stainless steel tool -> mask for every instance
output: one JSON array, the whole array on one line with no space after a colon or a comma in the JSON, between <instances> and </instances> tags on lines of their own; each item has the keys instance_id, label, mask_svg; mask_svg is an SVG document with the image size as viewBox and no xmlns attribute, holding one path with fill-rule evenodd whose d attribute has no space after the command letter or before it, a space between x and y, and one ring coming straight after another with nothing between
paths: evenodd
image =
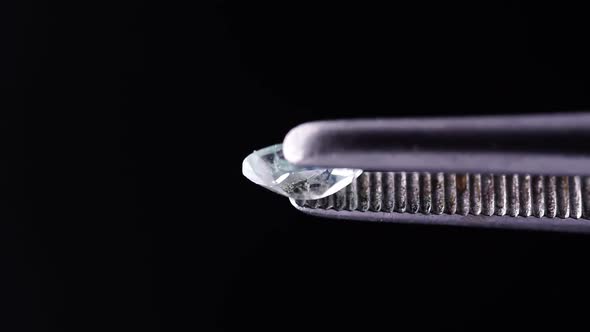
<instances>
[{"instance_id":1,"label":"stainless steel tool","mask_svg":"<svg viewBox=\"0 0 590 332\"><path fill-rule=\"evenodd\" d=\"M364 169L364 173L349 186L333 195L319 200L301 201L291 200L294 206L303 212L317 216L333 218L391 222L511 228L581 232L590 232L590 113L568 113L536 115L443 118L379 119L323 121L302 124L289 132L283 143L284 156L290 162L300 166L343 167Z\"/></svg>"}]
</instances>

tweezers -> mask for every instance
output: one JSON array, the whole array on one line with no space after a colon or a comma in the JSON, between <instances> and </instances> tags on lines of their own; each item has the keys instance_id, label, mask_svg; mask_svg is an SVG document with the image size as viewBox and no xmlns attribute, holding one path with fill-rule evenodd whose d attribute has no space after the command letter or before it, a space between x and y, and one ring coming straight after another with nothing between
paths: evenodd
<instances>
[{"instance_id":1,"label":"tweezers","mask_svg":"<svg viewBox=\"0 0 590 332\"><path fill-rule=\"evenodd\" d=\"M334 168L359 168L365 170L351 185L332 195L318 200L298 201L291 199L292 204L301 211L311 215L330 218L402 223L431 224L575 232L590 233L590 113L562 113L552 114L470 117L385 119L363 119L320 121L305 123L294 128L286 136L283 143L284 157L295 165Z\"/></svg>"}]
</instances>

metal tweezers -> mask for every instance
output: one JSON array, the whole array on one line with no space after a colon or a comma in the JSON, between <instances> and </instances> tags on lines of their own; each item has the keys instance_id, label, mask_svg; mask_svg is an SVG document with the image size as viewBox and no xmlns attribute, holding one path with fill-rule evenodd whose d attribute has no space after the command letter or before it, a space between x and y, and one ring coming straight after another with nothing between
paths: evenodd
<instances>
[{"instance_id":1,"label":"metal tweezers","mask_svg":"<svg viewBox=\"0 0 590 332\"><path fill-rule=\"evenodd\" d=\"M292 129L284 139L283 148L285 158L296 165L335 168L359 168L365 171L351 185L333 195L319 200L301 201L290 200L297 209L311 215L331 218L389 222L548 230L575 232L590 232L590 113L441 118L374 119L321 121L305 123Z\"/></svg>"}]
</instances>

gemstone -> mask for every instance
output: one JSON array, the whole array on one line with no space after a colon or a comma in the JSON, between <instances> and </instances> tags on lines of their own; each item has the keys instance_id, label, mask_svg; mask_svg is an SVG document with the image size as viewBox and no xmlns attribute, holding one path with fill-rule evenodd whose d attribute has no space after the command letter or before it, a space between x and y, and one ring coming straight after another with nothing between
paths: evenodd
<instances>
[{"instance_id":1,"label":"gemstone","mask_svg":"<svg viewBox=\"0 0 590 332\"><path fill-rule=\"evenodd\" d=\"M282 144L277 144L254 152L244 159L242 166L242 171L245 177L253 182L279 194L298 200L313 200L322 198L335 193L348 185L363 172L359 169L333 168L334 169L311 167L300 167L290 163L283 157Z\"/></svg>"}]
</instances>

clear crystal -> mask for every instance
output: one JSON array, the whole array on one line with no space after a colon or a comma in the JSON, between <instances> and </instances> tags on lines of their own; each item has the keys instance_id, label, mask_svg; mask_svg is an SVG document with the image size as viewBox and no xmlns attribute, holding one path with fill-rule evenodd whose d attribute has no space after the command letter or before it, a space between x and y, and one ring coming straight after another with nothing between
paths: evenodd
<instances>
[{"instance_id":1,"label":"clear crystal","mask_svg":"<svg viewBox=\"0 0 590 332\"><path fill-rule=\"evenodd\" d=\"M254 152L244 159L242 167L243 174L251 181L273 191L288 197L300 200L304 200L319 199L335 193L350 184L357 177L363 172L359 169L354 169L336 168L332 169L309 167L301 167L291 164L283 157L282 144L278 144Z\"/></svg>"}]
</instances>

